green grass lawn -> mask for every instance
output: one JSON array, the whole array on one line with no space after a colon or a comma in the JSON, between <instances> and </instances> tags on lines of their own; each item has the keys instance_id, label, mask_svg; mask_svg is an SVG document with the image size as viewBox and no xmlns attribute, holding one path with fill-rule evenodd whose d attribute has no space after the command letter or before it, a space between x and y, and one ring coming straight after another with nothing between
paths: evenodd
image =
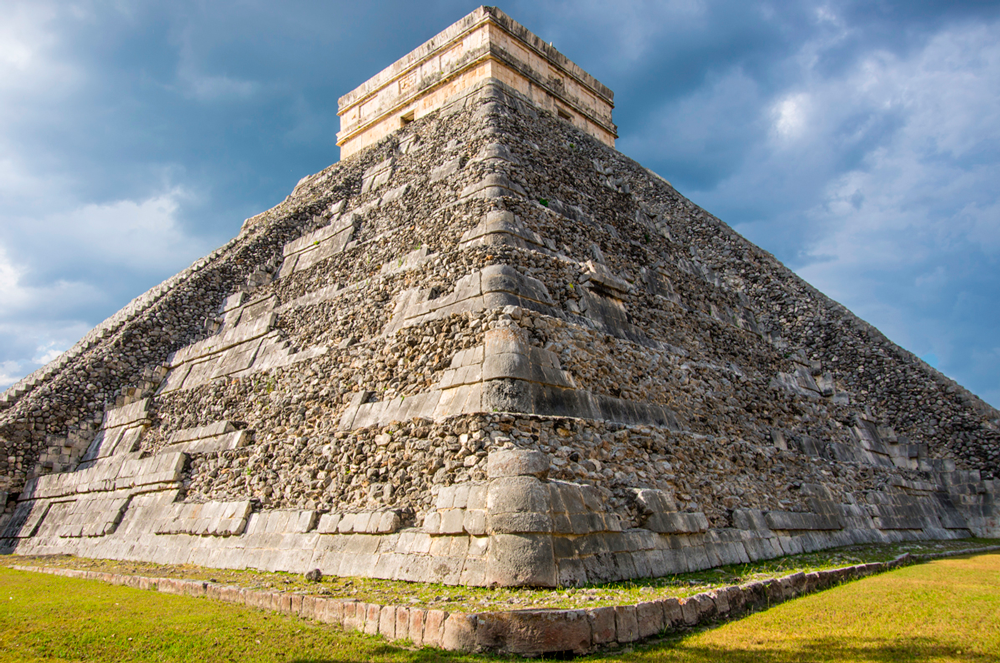
<instances>
[{"instance_id":1,"label":"green grass lawn","mask_svg":"<svg viewBox=\"0 0 1000 663\"><path fill-rule=\"evenodd\" d=\"M1000 662L1000 554L947 559L911 566L806 596L732 623L673 641L624 655L604 657L624 661L662 661L694 662L722 661L771 663L801 661L953 661Z\"/></svg>"},{"instance_id":2,"label":"green grass lawn","mask_svg":"<svg viewBox=\"0 0 1000 663\"><path fill-rule=\"evenodd\" d=\"M0 568L0 661L237 661L474 661L487 657L400 648L380 640L297 619L209 601ZM877 661L1000 661L1000 554L941 560L905 568L807 596L724 626L660 643L594 656L595 660L704 662L711 661Z\"/></svg>"}]
</instances>

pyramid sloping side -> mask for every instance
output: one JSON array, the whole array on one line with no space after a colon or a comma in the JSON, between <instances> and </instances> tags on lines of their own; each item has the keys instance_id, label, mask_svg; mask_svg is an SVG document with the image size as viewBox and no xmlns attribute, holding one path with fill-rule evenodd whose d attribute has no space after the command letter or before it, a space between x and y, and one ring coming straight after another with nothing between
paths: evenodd
<instances>
[{"instance_id":1,"label":"pyramid sloping side","mask_svg":"<svg viewBox=\"0 0 1000 663\"><path fill-rule=\"evenodd\" d=\"M646 169L532 106L498 82L487 81L362 153L302 181L283 204L247 222L239 237L132 305L29 389L11 396L0 417L12 499L4 516L4 546L22 553L58 552L120 558L476 584L571 584L667 574L854 542L997 535L997 413L825 297Z\"/></svg>"}]
</instances>

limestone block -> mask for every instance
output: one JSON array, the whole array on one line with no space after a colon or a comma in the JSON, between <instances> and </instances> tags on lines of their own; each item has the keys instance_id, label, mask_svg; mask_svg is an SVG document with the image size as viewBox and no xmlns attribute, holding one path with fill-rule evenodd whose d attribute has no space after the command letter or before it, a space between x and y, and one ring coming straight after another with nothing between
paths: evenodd
<instances>
[{"instance_id":1,"label":"limestone block","mask_svg":"<svg viewBox=\"0 0 1000 663\"><path fill-rule=\"evenodd\" d=\"M409 638L410 610L398 605L395 609L395 621L393 638L397 640L404 640Z\"/></svg>"},{"instance_id":2,"label":"limestone block","mask_svg":"<svg viewBox=\"0 0 1000 663\"><path fill-rule=\"evenodd\" d=\"M361 195L377 189L387 181L391 175L395 164L395 159L391 157L366 170L363 175Z\"/></svg>"},{"instance_id":3,"label":"limestone block","mask_svg":"<svg viewBox=\"0 0 1000 663\"><path fill-rule=\"evenodd\" d=\"M754 509L734 509L733 514L733 521L736 528L746 530L769 530L769 527L762 511Z\"/></svg>"},{"instance_id":4,"label":"limestone block","mask_svg":"<svg viewBox=\"0 0 1000 663\"><path fill-rule=\"evenodd\" d=\"M514 195L521 197L526 195L522 187L502 174L490 174L480 181L467 185L460 194L460 198L483 198L488 199Z\"/></svg>"},{"instance_id":5,"label":"limestone block","mask_svg":"<svg viewBox=\"0 0 1000 663\"><path fill-rule=\"evenodd\" d=\"M659 600L663 613L664 625L664 629L672 629L681 626L684 622L683 610L679 599L671 597Z\"/></svg>"},{"instance_id":6,"label":"limestone block","mask_svg":"<svg viewBox=\"0 0 1000 663\"><path fill-rule=\"evenodd\" d=\"M166 377L157 392L157 395L165 394L180 390L190 372L192 367L190 363L186 363L176 367L171 370Z\"/></svg>"},{"instance_id":7,"label":"limestone block","mask_svg":"<svg viewBox=\"0 0 1000 663\"><path fill-rule=\"evenodd\" d=\"M485 219L475 226L464 233L460 240L460 244L467 246L482 244L492 245L497 243L539 249L545 248L545 241L535 233L521 225L513 214L507 211L494 211L488 213Z\"/></svg>"},{"instance_id":8,"label":"limestone block","mask_svg":"<svg viewBox=\"0 0 1000 663\"><path fill-rule=\"evenodd\" d=\"M672 497L663 491L655 489L640 489L635 492L637 502L644 511L649 514L674 512L677 510L676 505Z\"/></svg>"},{"instance_id":9,"label":"limestone block","mask_svg":"<svg viewBox=\"0 0 1000 663\"><path fill-rule=\"evenodd\" d=\"M486 528L490 534L513 533L548 533L553 531L552 519L549 513L525 512L518 512L514 513L487 513Z\"/></svg>"},{"instance_id":10,"label":"limestone block","mask_svg":"<svg viewBox=\"0 0 1000 663\"><path fill-rule=\"evenodd\" d=\"M394 511L385 511L380 514L377 524L375 528L375 533L382 534L389 534L398 531L402 522L398 513Z\"/></svg>"},{"instance_id":11,"label":"limestone block","mask_svg":"<svg viewBox=\"0 0 1000 663\"><path fill-rule=\"evenodd\" d=\"M482 396L482 407L484 412L532 412L534 408L531 392L525 383L514 380L494 380L483 385Z\"/></svg>"},{"instance_id":12,"label":"limestone block","mask_svg":"<svg viewBox=\"0 0 1000 663\"><path fill-rule=\"evenodd\" d=\"M784 589L781 584L780 580L776 579L762 581L764 592L768 605L774 605L782 602L785 598L784 593Z\"/></svg>"},{"instance_id":13,"label":"limestone block","mask_svg":"<svg viewBox=\"0 0 1000 663\"><path fill-rule=\"evenodd\" d=\"M337 524L337 533L342 534L348 534L354 531L354 526L355 514L342 514Z\"/></svg>"},{"instance_id":14,"label":"limestone block","mask_svg":"<svg viewBox=\"0 0 1000 663\"><path fill-rule=\"evenodd\" d=\"M379 612L378 625L378 634L391 641L396 639L396 606L383 606Z\"/></svg>"},{"instance_id":15,"label":"limestone block","mask_svg":"<svg viewBox=\"0 0 1000 663\"><path fill-rule=\"evenodd\" d=\"M706 594L702 593L689 597L680 600L681 613L685 624L689 626L694 626L708 619L715 614L715 605L711 598Z\"/></svg>"},{"instance_id":16,"label":"limestone block","mask_svg":"<svg viewBox=\"0 0 1000 663\"><path fill-rule=\"evenodd\" d=\"M362 628L363 632L369 635L377 635L379 632L379 628L382 609L383 607L377 604L362 604L364 607L364 623Z\"/></svg>"},{"instance_id":17,"label":"limestone block","mask_svg":"<svg viewBox=\"0 0 1000 663\"><path fill-rule=\"evenodd\" d=\"M472 558L483 558L487 554L490 540L488 536L470 536L468 542L469 542L469 546L467 550L467 555Z\"/></svg>"},{"instance_id":18,"label":"limestone block","mask_svg":"<svg viewBox=\"0 0 1000 663\"><path fill-rule=\"evenodd\" d=\"M582 654L589 651L593 640L589 615L584 610L523 610L479 615L476 631L478 649L517 654L573 653Z\"/></svg>"},{"instance_id":19,"label":"limestone block","mask_svg":"<svg viewBox=\"0 0 1000 663\"><path fill-rule=\"evenodd\" d=\"M612 643L617 641L616 625L616 611L614 607L604 607L585 610L591 627L592 639L593 645L597 646Z\"/></svg>"},{"instance_id":20,"label":"limestone block","mask_svg":"<svg viewBox=\"0 0 1000 663\"><path fill-rule=\"evenodd\" d=\"M470 485L467 483L461 483L452 487L454 490L451 506L457 509L464 509L467 507Z\"/></svg>"},{"instance_id":21,"label":"limestone block","mask_svg":"<svg viewBox=\"0 0 1000 663\"><path fill-rule=\"evenodd\" d=\"M357 601L352 600L345 603L343 607L343 618L342 625L345 630L350 630L359 631L363 628L365 609L366 605Z\"/></svg>"},{"instance_id":22,"label":"limestone block","mask_svg":"<svg viewBox=\"0 0 1000 663\"><path fill-rule=\"evenodd\" d=\"M715 591L709 592L716 609L716 613L719 618L729 616L731 609L729 602L729 594L727 588L723 588Z\"/></svg>"},{"instance_id":23,"label":"limestone block","mask_svg":"<svg viewBox=\"0 0 1000 663\"><path fill-rule=\"evenodd\" d=\"M539 517L544 517L548 524L548 530L522 530L526 531L551 531L551 501L548 487L538 479L532 476L516 476L495 479L490 482L487 494L488 527L493 527L498 516L526 516L532 514L525 522L540 522Z\"/></svg>"},{"instance_id":24,"label":"limestone block","mask_svg":"<svg viewBox=\"0 0 1000 663\"><path fill-rule=\"evenodd\" d=\"M630 288L628 283L614 275L605 264L589 260L584 263L587 270L585 273L585 279L597 283L606 288L621 293L628 293Z\"/></svg>"},{"instance_id":25,"label":"limestone block","mask_svg":"<svg viewBox=\"0 0 1000 663\"><path fill-rule=\"evenodd\" d=\"M377 528L377 524L381 516L376 513L370 512L362 512L355 514L354 525L354 533L374 533Z\"/></svg>"},{"instance_id":26,"label":"limestone block","mask_svg":"<svg viewBox=\"0 0 1000 663\"><path fill-rule=\"evenodd\" d=\"M737 586L730 586L725 588L726 594L726 601L729 607L729 616L734 617L741 615L746 611L746 606L747 598L745 593L741 587Z\"/></svg>"},{"instance_id":27,"label":"limestone block","mask_svg":"<svg viewBox=\"0 0 1000 663\"><path fill-rule=\"evenodd\" d=\"M493 292L506 292L534 302L550 306L555 305L546 287L541 281L523 275L512 267L505 265L493 265L482 270L482 293Z\"/></svg>"},{"instance_id":28,"label":"limestone block","mask_svg":"<svg viewBox=\"0 0 1000 663\"><path fill-rule=\"evenodd\" d=\"M635 610L638 632L638 637L642 639L650 637L659 633L665 628L663 605L660 601L649 601L640 603L635 606Z\"/></svg>"},{"instance_id":29,"label":"limestone block","mask_svg":"<svg viewBox=\"0 0 1000 663\"><path fill-rule=\"evenodd\" d=\"M553 551L551 536L542 534L496 534L490 536L489 549L487 556L485 581L488 586L532 586L553 587L558 585L558 574Z\"/></svg>"},{"instance_id":30,"label":"limestone block","mask_svg":"<svg viewBox=\"0 0 1000 663\"><path fill-rule=\"evenodd\" d=\"M103 421L103 428L107 429L139 422L145 420L148 416L149 398L144 398L134 403L117 408L113 408L106 411Z\"/></svg>"},{"instance_id":31,"label":"limestone block","mask_svg":"<svg viewBox=\"0 0 1000 663\"><path fill-rule=\"evenodd\" d=\"M423 526L425 530L430 533L440 533L442 517L440 512L435 511L427 514L424 520Z\"/></svg>"},{"instance_id":32,"label":"limestone block","mask_svg":"<svg viewBox=\"0 0 1000 663\"><path fill-rule=\"evenodd\" d=\"M773 511L768 511L765 516L765 521L770 529L777 530L838 530L842 528L841 524L835 515Z\"/></svg>"},{"instance_id":33,"label":"limestone block","mask_svg":"<svg viewBox=\"0 0 1000 663\"><path fill-rule=\"evenodd\" d=\"M432 183L448 177L459 171L462 166L462 157L459 156L446 161L441 165L431 169L429 176L429 182Z\"/></svg>"},{"instance_id":34,"label":"limestone block","mask_svg":"<svg viewBox=\"0 0 1000 663\"><path fill-rule=\"evenodd\" d=\"M241 290L227 297L224 301L219 312L225 313L243 305L246 299L246 292Z\"/></svg>"},{"instance_id":35,"label":"limestone block","mask_svg":"<svg viewBox=\"0 0 1000 663\"><path fill-rule=\"evenodd\" d=\"M450 613L445 620L441 642L441 648L451 651L476 652L476 642L477 616L463 613Z\"/></svg>"},{"instance_id":36,"label":"limestone block","mask_svg":"<svg viewBox=\"0 0 1000 663\"><path fill-rule=\"evenodd\" d=\"M250 443L250 435L245 431L237 431L213 437L206 437L178 443L164 448L189 454L213 453L243 447Z\"/></svg>"},{"instance_id":37,"label":"limestone block","mask_svg":"<svg viewBox=\"0 0 1000 663\"><path fill-rule=\"evenodd\" d=\"M549 459L546 454L536 451L512 449L499 449L489 453L487 463L487 474L492 479L508 477L536 477L543 480L547 475L549 470ZM549 501L539 501L538 505L551 503L549 497ZM522 485L537 485L530 482ZM490 509L496 508L491 505ZM498 487L498 491L503 489ZM546 511L550 507L546 506ZM499 493L496 497L499 499Z\"/></svg>"},{"instance_id":38,"label":"limestone block","mask_svg":"<svg viewBox=\"0 0 1000 663\"><path fill-rule=\"evenodd\" d=\"M444 638L445 623L449 615L446 611L438 610L427 610L425 616L423 623L423 635L422 640L424 646L437 647L442 647Z\"/></svg>"},{"instance_id":39,"label":"limestone block","mask_svg":"<svg viewBox=\"0 0 1000 663\"><path fill-rule=\"evenodd\" d=\"M789 600L798 596L804 592L806 584L805 574L801 572L782 577L780 580L785 600Z\"/></svg>"},{"instance_id":40,"label":"limestone block","mask_svg":"<svg viewBox=\"0 0 1000 663\"><path fill-rule=\"evenodd\" d=\"M631 605L614 606L615 618L616 641L623 644L633 642L640 638L636 607Z\"/></svg>"},{"instance_id":41,"label":"limestone block","mask_svg":"<svg viewBox=\"0 0 1000 663\"><path fill-rule=\"evenodd\" d=\"M407 183L390 190L383 194L378 205L382 205L391 203L401 199L411 190L411 183Z\"/></svg>"},{"instance_id":42,"label":"limestone block","mask_svg":"<svg viewBox=\"0 0 1000 663\"><path fill-rule=\"evenodd\" d=\"M487 523L486 512L483 510L475 510L469 509L464 512L463 530L473 536L480 536L487 533Z\"/></svg>"},{"instance_id":43,"label":"limestone block","mask_svg":"<svg viewBox=\"0 0 1000 663\"><path fill-rule=\"evenodd\" d=\"M415 608L411 608L407 610L408 621L407 630L408 636L413 645L418 648L424 646L424 626L427 614L426 610Z\"/></svg>"},{"instance_id":44,"label":"limestone block","mask_svg":"<svg viewBox=\"0 0 1000 663\"><path fill-rule=\"evenodd\" d=\"M470 484L467 508L470 510L482 510L486 508L486 502L488 485L483 483Z\"/></svg>"},{"instance_id":45,"label":"limestone block","mask_svg":"<svg viewBox=\"0 0 1000 663\"><path fill-rule=\"evenodd\" d=\"M649 517L643 525L651 531L662 533L696 533L705 531L709 528L706 516L702 513L673 512L675 513L658 513Z\"/></svg>"},{"instance_id":46,"label":"limestone block","mask_svg":"<svg viewBox=\"0 0 1000 663\"><path fill-rule=\"evenodd\" d=\"M459 534L463 532L464 527L465 513L465 509L449 509L441 512L441 523L438 531L442 534Z\"/></svg>"},{"instance_id":47,"label":"limestone block","mask_svg":"<svg viewBox=\"0 0 1000 663\"><path fill-rule=\"evenodd\" d=\"M349 602L343 600L317 599L315 614L316 620L324 623L338 625L343 625L345 609Z\"/></svg>"},{"instance_id":48,"label":"limestone block","mask_svg":"<svg viewBox=\"0 0 1000 663\"><path fill-rule=\"evenodd\" d=\"M486 567L485 560L481 559L473 559L467 557L459 580L459 584L469 586L481 586L485 585L485 577Z\"/></svg>"},{"instance_id":49,"label":"limestone block","mask_svg":"<svg viewBox=\"0 0 1000 663\"><path fill-rule=\"evenodd\" d=\"M507 353L512 354L528 355L531 348L523 331L515 325L499 327L487 331L484 337L484 356Z\"/></svg>"},{"instance_id":50,"label":"limestone block","mask_svg":"<svg viewBox=\"0 0 1000 663\"><path fill-rule=\"evenodd\" d=\"M435 501L435 508L439 510L443 510L452 508L454 504L454 499L456 488L455 486L442 486L439 491Z\"/></svg>"},{"instance_id":51,"label":"limestone block","mask_svg":"<svg viewBox=\"0 0 1000 663\"><path fill-rule=\"evenodd\" d=\"M299 512L293 531L303 533L311 532L317 527L320 514L316 511L306 510Z\"/></svg>"}]
</instances>

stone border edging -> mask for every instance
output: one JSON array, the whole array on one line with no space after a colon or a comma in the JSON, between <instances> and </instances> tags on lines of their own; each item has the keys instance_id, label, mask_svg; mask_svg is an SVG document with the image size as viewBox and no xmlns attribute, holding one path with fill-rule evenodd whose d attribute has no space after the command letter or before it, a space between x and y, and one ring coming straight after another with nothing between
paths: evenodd
<instances>
[{"instance_id":1,"label":"stone border edging","mask_svg":"<svg viewBox=\"0 0 1000 663\"><path fill-rule=\"evenodd\" d=\"M526 655L549 654L585 654L601 648L632 644L640 640L742 616L809 593L918 562L969 554L1000 551L1000 545L932 553L905 553L888 562L875 562L810 573L799 572L779 578L730 586L682 598L662 598L630 605L577 609L547 609L470 613L367 603L351 599L333 599L297 594L251 590L205 581L150 577L60 568L13 565L8 568L75 578L97 580L119 585L174 594L208 598L304 618L394 640L408 640L416 646L430 646L462 652L491 652Z\"/></svg>"}]
</instances>

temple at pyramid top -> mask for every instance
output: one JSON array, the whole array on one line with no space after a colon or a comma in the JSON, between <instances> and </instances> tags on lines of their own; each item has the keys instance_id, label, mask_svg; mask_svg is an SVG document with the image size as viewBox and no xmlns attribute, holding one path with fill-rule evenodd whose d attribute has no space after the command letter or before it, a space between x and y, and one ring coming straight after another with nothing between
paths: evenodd
<instances>
[{"instance_id":1,"label":"temple at pyramid top","mask_svg":"<svg viewBox=\"0 0 1000 663\"><path fill-rule=\"evenodd\" d=\"M481 6L341 98L337 107L342 127L337 137L342 159L352 155L412 121L434 111L455 94L488 78L497 79L522 94L537 106L547 110L613 148L618 133L612 121L613 92L544 41L495 7Z\"/></svg>"}]
</instances>

